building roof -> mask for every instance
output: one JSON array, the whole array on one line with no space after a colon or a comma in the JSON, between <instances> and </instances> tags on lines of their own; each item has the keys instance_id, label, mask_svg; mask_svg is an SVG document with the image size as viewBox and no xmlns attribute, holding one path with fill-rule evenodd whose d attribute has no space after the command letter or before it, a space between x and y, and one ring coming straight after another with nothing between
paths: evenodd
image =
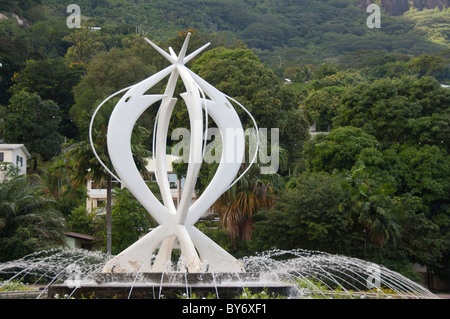
<instances>
[{"instance_id":1,"label":"building roof","mask_svg":"<svg viewBox=\"0 0 450 319\"><path fill-rule=\"evenodd\" d=\"M88 235L84 234L82 234L74 232L65 232L65 235L71 237L82 239L88 240L90 241L94 240L93 236Z\"/></svg>"},{"instance_id":2,"label":"building roof","mask_svg":"<svg viewBox=\"0 0 450 319\"><path fill-rule=\"evenodd\" d=\"M21 148L26 155L29 159L31 156L24 145L25 144L0 144L0 150L13 150Z\"/></svg>"}]
</instances>

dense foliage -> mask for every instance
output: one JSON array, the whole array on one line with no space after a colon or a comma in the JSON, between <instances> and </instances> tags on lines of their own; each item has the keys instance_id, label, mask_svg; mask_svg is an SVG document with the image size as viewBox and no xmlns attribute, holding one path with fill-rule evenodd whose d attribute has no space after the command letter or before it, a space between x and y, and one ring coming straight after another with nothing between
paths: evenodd
<instances>
[{"instance_id":1,"label":"dense foliage","mask_svg":"<svg viewBox=\"0 0 450 319\"><path fill-rule=\"evenodd\" d=\"M48 248L51 244L63 244L62 231L64 228L63 216L53 206L53 198L44 193L43 186L23 175L19 176L13 171L7 171L2 182L0 182L0 261L6 261L16 259L40 249Z\"/></svg>"},{"instance_id":2,"label":"dense foliage","mask_svg":"<svg viewBox=\"0 0 450 319\"><path fill-rule=\"evenodd\" d=\"M206 220L198 226L210 237L237 256L274 248L294 248L315 249L373 260L408 274L412 263L419 263L448 278L450 259L450 163L449 159L450 89L440 86L450 81L450 9L412 9L399 16L390 16L383 11L381 29L369 29L366 24L367 14L359 1L347 0L297 1L291 0L152 0L79 0L83 28L70 30L65 24L67 2L59 0L22 0L0 3L0 138L7 143L24 143L34 158L29 173L37 173L41 177L5 179L0 185L0 260L16 258L33 250L55 244L62 229L94 235L99 244L117 253L129 245L154 224L137 201L125 190L114 190L116 204L90 212L85 209L85 182L90 176L111 186L111 179L94 158L87 140L87 123L98 103L116 91L140 81L168 64L144 42L144 34L164 47L179 50L188 31L192 33L190 51L210 41L212 45L198 58L189 63L189 67L220 90L244 104L262 128L278 128L280 141L269 152L280 152L280 165L276 175L259 174L260 163L216 203L216 212L220 212L219 223ZM132 139L137 162L141 168L151 146L156 109L149 109L140 118ZM98 115L94 136L97 151L107 164L104 130L113 103ZM174 109L170 128L187 127L187 113L181 100ZM200 194L216 169L213 164L203 167L197 186ZM240 111L245 128L253 126L246 113ZM313 125L324 134L310 136L308 129ZM164 88L160 83L149 93L161 93ZM175 169L182 175L185 168L181 165ZM97 32L88 27L102 27ZM180 82L177 93L184 90Z\"/></svg>"}]
</instances>

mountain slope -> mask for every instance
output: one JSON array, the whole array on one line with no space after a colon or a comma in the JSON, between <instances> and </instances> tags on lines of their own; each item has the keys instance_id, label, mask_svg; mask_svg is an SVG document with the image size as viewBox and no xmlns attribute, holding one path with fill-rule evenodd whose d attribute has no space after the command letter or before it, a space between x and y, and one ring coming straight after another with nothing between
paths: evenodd
<instances>
[{"instance_id":1,"label":"mountain slope","mask_svg":"<svg viewBox=\"0 0 450 319\"><path fill-rule=\"evenodd\" d=\"M124 23L139 29L141 33L155 40L166 40L172 37L180 30L195 28L203 32L222 32L243 41L264 60L273 66L281 64L315 63L325 59L330 59L338 63L343 55L360 50L376 50L382 52L400 52L413 55L437 52L449 48L450 27L441 26L450 20L449 0L413 1L414 5L422 11L409 11L410 5L409 0L382 0L385 11L382 15L382 29L369 29L366 24L368 14L365 8L371 0L325 0L317 1L279 0L147 0L81 0L76 2L80 5L82 15L96 25L106 28L108 24ZM42 4L51 9L55 15L64 16L67 1L59 0L42 0ZM438 35L434 30L433 23L441 25ZM442 8L442 12L436 12L430 8L437 7ZM409 13L399 16L389 16L405 13ZM440 37L442 41L433 41Z\"/></svg>"},{"instance_id":2,"label":"mountain slope","mask_svg":"<svg viewBox=\"0 0 450 319\"><path fill-rule=\"evenodd\" d=\"M450 17L449 0L380 0L385 10L381 16L381 29L369 29L366 23L369 15L364 8L373 0L177 0L77 0L84 22L100 27L104 30L112 30L124 25L127 33L136 31L154 40L168 40L177 34L179 30L194 28L205 33L219 32L230 38L235 38L242 41L257 53L260 58L274 68L281 68L312 63L316 64L326 61L342 64L346 67L352 66L349 56L357 52L377 52L381 54L400 53L415 56L427 53L433 54L450 48ZM0 12L10 10L33 22L43 24L40 19L47 16L37 14L38 9L49 12L63 23L68 15L66 9L68 4L66 0L21 0L0 4ZM442 8L442 11L430 9L435 7ZM74 32L70 28L63 33ZM418 9L410 10L412 5Z\"/></svg>"}]
</instances>

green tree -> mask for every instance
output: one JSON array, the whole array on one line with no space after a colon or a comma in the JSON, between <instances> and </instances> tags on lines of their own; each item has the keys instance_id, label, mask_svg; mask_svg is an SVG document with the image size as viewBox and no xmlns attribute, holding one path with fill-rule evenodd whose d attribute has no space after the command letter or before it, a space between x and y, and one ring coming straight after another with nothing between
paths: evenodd
<instances>
[{"instance_id":1,"label":"green tree","mask_svg":"<svg viewBox=\"0 0 450 319\"><path fill-rule=\"evenodd\" d=\"M369 148L381 149L381 145L374 136L365 133L362 129L353 127L340 127L327 134L318 135L305 143L303 153L307 161L308 167L315 171L324 171L330 173L334 170L348 170L352 168L356 161L358 156L364 149Z\"/></svg>"},{"instance_id":2,"label":"green tree","mask_svg":"<svg viewBox=\"0 0 450 319\"><path fill-rule=\"evenodd\" d=\"M64 58L58 58L54 59L32 60L27 61L23 69L13 78L14 84L11 88L12 92L17 93L21 91L38 94L42 99L54 101L60 108L60 112L61 122L58 129L59 133L68 138L72 138L76 137L78 133L74 124L69 115L69 109L74 103L72 89L79 81L81 76L85 70L85 66L81 64L69 64Z\"/></svg>"},{"instance_id":3,"label":"green tree","mask_svg":"<svg viewBox=\"0 0 450 319\"><path fill-rule=\"evenodd\" d=\"M402 217L402 212L396 209L394 202L395 189L390 184L367 173L363 164L355 166L348 174L345 180L347 188L350 194L350 208L355 223L359 224L362 230L371 242L382 248L390 240L396 241L400 236L401 227L400 220Z\"/></svg>"},{"instance_id":4,"label":"green tree","mask_svg":"<svg viewBox=\"0 0 450 319\"><path fill-rule=\"evenodd\" d=\"M46 192L53 197L55 201L54 205L66 218L74 208L85 202L86 194L86 189L85 185L81 185L78 187L73 187L72 182L72 178L73 160L67 156L66 149L62 149L64 150L57 156L53 158L51 162L44 163L41 178L43 182Z\"/></svg>"},{"instance_id":5,"label":"green tree","mask_svg":"<svg viewBox=\"0 0 450 319\"><path fill-rule=\"evenodd\" d=\"M121 89L137 83L155 73L156 69L151 65L146 64L129 49L112 48L110 51L104 51L100 52L93 57L89 63L87 73L73 89L75 104L70 108L70 113L76 124L80 126L84 112L91 113L97 104L101 102L106 97Z\"/></svg>"},{"instance_id":6,"label":"green tree","mask_svg":"<svg viewBox=\"0 0 450 319\"><path fill-rule=\"evenodd\" d=\"M320 250L332 253L350 253L350 237L348 233L351 225L351 221L347 203L348 198L344 189L341 185L339 176L322 173L315 173L305 172L289 180L286 185L286 189L280 192L274 199L274 206L268 209L259 209L255 217L255 233L251 244L254 250L264 250L276 248L283 249L293 249L298 248Z\"/></svg>"},{"instance_id":7,"label":"green tree","mask_svg":"<svg viewBox=\"0 0 450 319\"><path fill-rule=\"evenodd\" d=\"M8 143L24 143L34 158L34 164L33 168L37 169L37 160L39 156L45 160L49 160L59 152L62 139L58 131L58 126L60 122L59 108L57 104L50 100L43 100L39 95L25 92L20 92L13 95L7 108L3 110L3 138Z\"/></svg>"},{"instance_id":8,"label":"green tree","mask_svg":"<svg viewBox=\"0 0 450 319\"><path fill-rule=\"evenodd\" d=\"M72 46L68 48L66 55L66 59L72 62L77 62L88 63L92 58L95 55L100 51L106 50L104 45L100 39L100 34L96 32L92 32L87 26L83 27L84 28L77 29L62 39L72 44Z\"/></svg>"},{"instance_id":9,"label":"green tree","mask_svg":"<svg viewBox=\"0 0 450 319\"><path fill-rule=\"evenodd\" d=\"M280 165L280 174L290 170L293 170L297 163L301 160L304 142L308 140L310 136L309 131L309 125L302 112L300 109L291 109L279 113L278 125L279 133L279 142L281 149L285 150L285 158L284 165Z\"/></svg>"},{"instance_id":10,"label":"green tree","mask_svg":"<svg viewBox=\"0 0 450 319\"><path fill-rule=\"evenodd\" d=\"M439 224L431 220L423 213L422 203L421 198L407 195L396 198L396 205L406 213L401 223L402 228L401 235L399 242L399 250L408 257L408 260L433 268L442 263L445 251L448 246L448 240L442 234L442 230Z\"/></svg>"},{"instance_id":11,"label":"green tree","mask_svg":"<svg viewBox=\"0 0 450 319\"><path fill-rule=\"evenodd\" d=\"M327 75L319 76L315 74L315 79L309 84L312 88L317 90L323 88L328 88L332 89L334 87L335 92L334 93L340 96L342 92L337 91L336 88L343 88L355 86L361 83L365 82L365 78L361 75L359 70L349 69L350 70L336 71L335 73L331 72Z\"/></svg>"},{"instance_id":12,"label":"green tree","mask_svg":"<svg viewBox=\"0 0 450 319\"><path fill-rule=\"evenodd\" d=\"M338 72L337 66L331 63L323 63L321 64L320 64L317 70L314 74L314 79L318 80L335 74Z\"/></svg>"},{"instance_id":13,"label":"green tree","mask_svg":"<svg viewBox=\"0 0 450 319\"><path fill-rule=\"evenodd\" d=\"M430 205L431 210L436 212L437 210L431 207L439 208L449 201L450 187L450 165L449 156L446 151L434 145L433 146L427 145L422 146L420 145L408 146L398 147L398 155L400 159L400 165L392 169L402 169L402 172L405 191L412 191L423 200L423 204Z\"/></svg>"},{"instance_id":14,"label":"green tree","mask_svg":"<svg viewBox=\"0 0 450 319\"><path fill-rule=\"evenodd\" d=\"M71 211L67 218L67 226L70 231L79 233L83 234L87 234L94 235L94 225L93 216L90 216L88 211L86 209L85 205L80 205Z\"/></svg>"},{"instance_id":15,"label":"green tree","mask_svg":"<svg viewBox=\"0 0 450 319\"><path fill-rule=\"evenodd\" d=\"M63 232L65 228L65 224L61 214L53 209L53 202L52 198L46 195L42 186L24 175L15 176L13 175L4 179L0 183L0 261L6 261L16 259L40 249L48 248L53 245L63 243Z\"/></svg>"},{"instance_id":16,"label":"green tree","mask_svg":"<svg viewBox=\"0 0 450 319\"><path fill-rule=\"evenodd\" d=\"M445 75L448 67L448 62L442 57L438 55L431 55L425 54L418 57L411 59L407 64L410 69L421 77L424 76L431 76L436 78L440 78Z\"/></svg>"},{"instance_id":17,"label":"green tree","mask_svg":"<svg viewBox=\"0 0 450 319\"><path fill-rule=\"evenodd\" d=\"M116 254L128 247L149 231L150 226L156 227L156 222L152 219L148 213L127 189L116 189L115 200L112 211L112 235L113 239L112 244L112 253Z\"/></svg>"},{"instance_id":18,"label":"green tree","mask_svg":"<svg viewBox=\"0 0 450 319\"><path fill-rule=\"evenodd\" d=\"M273 71L263 65L252 51L247 49L228 49L220 47L204 53L190 68L201 77L213 85L222 92L236 99L248 109L255 118L259 126L267 128L279 127L276 117L272 115L282 108L281 101L278 92L280 81ZM243 120L244 127L253 127L251 120L243 110L237 110Z\"/></svg>"},{"instance_id":19,"label":"green tree","mask_svg":"<svg viewBox=\"0 0 450 319\"><path fill-rule=\"evenodd\" d=\"M430 116L425 116L415 119L410 119L407 124L407 128L410 133L409 137L412 141L416 141L422 144L438 145L443 148L449 149L450 125L450 115L447 111L443 114L435 113Z\"/></svg>"},{"instance_id":20,"label":"green tree","mask_svg":"<svg viewBox=\"0 0 450 319\"><path fill-rule=\"evenodd\" d=\"M331 130L332 120L335 117L337 108L338 108L340 100L340 95L342 92L344 90L336 87L332 87L330 88L315 90L311 91L309 96L305 100L303 109L305 113L305 117L311 125L316 124L317 131L322 131L322 132Z\"/></svg>"},{"instance_id":21,"label":"green tree","mask_svg":"<svg viewBox=\"0 0 450 319\"><path fill-rule=\"evenodd\" d=\"M0 43L3 43L0 47L0 63L2 63L2 67L0 69L2 76L2 80L0 83L0 104L7 104L11 97L11 94L7 91L12 84L12 78L14 78L15 73L21 69L26 60L30 59L37 55L36 50L29 41L27 30L18 26L12 19L2 19L0 22Z\"/></svg>"},{"instance_id":22,"label":"green tree","mask_svg":"<svg viewBox=\"0 0 450 319\"><path fill-rule=\"evenodd\" d=\"M441 126L445 125L442 121L446 122L448 117L448 106L450 102L450 91L445 89L434 79L430 77L423 77L419 79L409 76L405 77L380 79L372 83L363 83L349 90L343 97L336 117L332 120L335 127L349 125L362 128L366 133L374 135L386 147L399 143L420 142L415 138L422 138L423 134L439 139L426 142L440 145L443 137L436 132L437 128L433 128L432 132L427 134L428 125L422 125L428 123Z\"/></svg>"}]
</instances>

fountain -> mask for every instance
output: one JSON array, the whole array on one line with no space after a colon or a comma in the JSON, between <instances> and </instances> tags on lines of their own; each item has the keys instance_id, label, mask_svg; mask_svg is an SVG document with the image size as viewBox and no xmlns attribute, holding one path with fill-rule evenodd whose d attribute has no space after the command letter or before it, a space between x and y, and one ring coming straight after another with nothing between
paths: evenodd
<instances>
[{"instance_id":1,"label":"fountain","mask_svg":"<svg viewBox=\"0 0 450 319\"><path fill-rule=\"evenodd\" d=\"M8 297L12 294L17 294L17 286L21 283L26 283L28 289L26 298L42 298L47 296L48 288L53 284L66 282L67 287L76 286L81 280L86 281L90 281L93 273L99 272L106 261L106 255L100 252L93 252L81 249L54 248L54 249L39 251L28 255L20 259L3 263L0 263L0 298L4 297ZM17 297L22 297L20 293ZM4 288L8 285L8 289Z\"/></svg>"},{"instance_id":2,"label":"fountain","mask_svg":"<svg viewBox=\"0 0 450 319\"><path fill-rule=\"evenodd\" d=\"M435 295L420 285L385 267L355 258L315 251L301 250L273 250L239 260L247 272L226 273L217 273L211 272L195 273L169 271L161 273L127 273L106 275L100 272L108 260L105 254L78 249L61 249L38 252L13 261L0 264L0 278L9 278L0 283L0 289L11 283L20 281L28 283L31 290L41 282L41 288L21 294L14 292L14 285L9 285L11 291L0 292L0 298L92 298L147 299L171 299L212 296L218 299L228 299L248 293L265 293L269 296L281 296L293 299L337 298L342 299L378 298L415 299L436 299Z\"/></svg>"},{"instance_id":3,"label":"fountain","mask_svg":"<svg viewBox=\"0 0 450 319\"><path fill-rule=\"evenodd\" d=\"M170 299L185 296L231 298L246 293L265 293L269 295L296 298L326 297L330 295L348 298L364 296L377 297L385 293L380 287L389 288L389 294L398 298L433 298L433 294L400 275L374 264L352 258L302 250L284 251L275 250L237 260L194 226L197 221L212 205L216 200L243 176L236 177L244 157L245 139L241 122L231 102L241 107L253 120L257 132L257 125L250 113L237 101L219 91L187 68L185 64L200 53L208 44L186 56L190 35L188 34L179 54L169 47L170 55L146 38L148 43L171 63L168 67L137 84L114 93L99 105L92 117L89 133L92 145L92 125L96 114L103 104L115 96L123 94L111 115L107 131L108 152L117 176L104 165L92 146L94 154L107 171L125 186L160 225L119 254L108 260L105 256L81 251L59 250L36 253L13 262L0 264L0 275L15 273L9 280L30 277L37 282L45 277L49 283L37 297L42 297L45 290L49 297L62 296L78 298L92 296L96 298L135 298ZM173 97L177 81L180 76L187 91L181 94L189 112L191 133L188 169L180 203L176 208L171 195L166 164L166 144L170 117L177 100ZM153 154L156 176L162 198L162 204L152 193L140 175L134 162L130 143L132 130L139 116L154 103L159 103L154 132ZM217 125L222 137L222 150L221 159L215 175L203 193L195 202L191 203L194 188L205 153L204 137L208 127L208 115ZM169 77L164 94L158 95L145 94L165 77ZM172 251L177 241L182 254L178 261L172 262ZM250 165L255 161L258 145Z\"/></svg>"}]
</instances>

